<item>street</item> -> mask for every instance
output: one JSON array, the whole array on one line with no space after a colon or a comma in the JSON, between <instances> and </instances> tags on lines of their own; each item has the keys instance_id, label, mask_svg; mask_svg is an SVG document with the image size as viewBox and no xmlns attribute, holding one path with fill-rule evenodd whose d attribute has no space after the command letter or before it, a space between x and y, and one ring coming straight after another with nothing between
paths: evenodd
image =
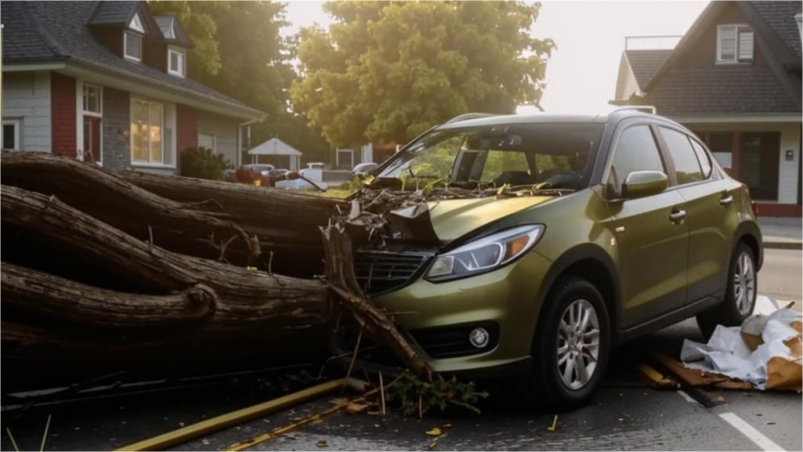
<instances>
[{"instance_id":1,"label":"street","mask_svg":"<svg viewBox=\"0 0 803 452\"><path fill-rule=\"evenodd\" d=\"M801 250L793 250L765 249L765 258L763 267L759 274L759 293L781 301L792 300L797 301L794 306L801 311L801 301L802 297L801 290Z\"/></svg>"},{"instance_id":2,"label":"street","mask_svg":"<svg viewBox=\"0 0 803 452\"><path fill-rule=\"evenodd\" d=\"M481 406L483 414L479 417L460 410L428 414L423 421L391 411L387 416L337 414L257 446L257 450L426 450L432 447L436 450L618 450L641 449L678 450L801 450L801 395L793 393L764 393L757 391L706 391L710 398L724 397L724 403L707 409L681 391L652 389L638 378L636 368L655 350L677 353L684 338L702 340L694 320L688 320L616 349L604 386L589 407L558 415L555 432L548 430L554 420L554 413L541 412L520 402L516 395L494 390L490 400ZM216 385L30 409L22 419L14 419L15 412L3 412L3 427L10 426L21 450L38 447L48 414L53 414L46 450L108 450L273 398L277 393L264 390L264 382L246 383L245 379L231 379ZM178 446L176 450L218 450L330 408L334 395ZM760 278L761 292L785 301L800 300L801 251L768 250ZM425 431L451 423L434 446ZM14 450L7 436L3 435L2 450Z\"/></svg>"}]
</instances>

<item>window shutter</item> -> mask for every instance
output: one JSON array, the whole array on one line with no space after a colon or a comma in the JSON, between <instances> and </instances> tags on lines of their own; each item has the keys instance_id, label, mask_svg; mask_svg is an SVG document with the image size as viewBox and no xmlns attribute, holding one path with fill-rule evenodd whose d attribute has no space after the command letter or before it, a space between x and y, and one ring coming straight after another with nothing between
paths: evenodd
<instances>
[{"instance_id":1,"label":"window shutter","mask_svg":"<svg viewBox=\"0 0 803 452\"><path fill-rule=\"evenodd\" d=\"M753 31L745 31L739 31L739 43L738 60L753 60L754 50L754 35Z\"/></svg>"}]
</instances>

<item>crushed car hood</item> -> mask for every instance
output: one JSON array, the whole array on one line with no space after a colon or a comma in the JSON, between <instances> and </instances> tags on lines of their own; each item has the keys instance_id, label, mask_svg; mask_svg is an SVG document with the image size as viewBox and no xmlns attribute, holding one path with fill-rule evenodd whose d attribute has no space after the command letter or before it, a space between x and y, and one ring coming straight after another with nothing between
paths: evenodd
<instances>
[{"instance_id":1,"label":"crushed car hood","mask_svg":"<svg viewBox=\"0 0 803 452\"><path fill-rule=\"evenodd\" d=\"M541 204L554 198L550 196L524 196L498 199L495 195L490 197L466 199L442 200L428 202L429 215L432 226L437 237L442 243L448 243L480 227L522 210Z\"/></svg>"}]
</instances>

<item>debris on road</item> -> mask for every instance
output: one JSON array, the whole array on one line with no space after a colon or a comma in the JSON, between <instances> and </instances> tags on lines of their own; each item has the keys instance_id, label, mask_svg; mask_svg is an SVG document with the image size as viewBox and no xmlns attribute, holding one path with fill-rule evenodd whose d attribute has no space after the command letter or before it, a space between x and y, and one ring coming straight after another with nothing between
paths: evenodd
<instances>
[{"instance_id":1,"label":"debris on road","mask_svg":"<svg viewBox=\"0 0 803 452\"><path fill-rule=\"evenodd\" d=\"M803 361L801 354L803 342L801 338L801 314L788 308L782 308L769 315L756 314L746 320L741 327L729 327L718 326L707 344L685 340L680 355L685 367L677 373L688 383L693 386L698 386L715 383L736 386L744 390L744 382L758 390L793 390L801 393L801 365ZM718 377L722 381L712 381Z\"/></svg>"},{"instance_id":2,"label":"debris on road","mask_svg":"<svg viewBox=\"0 0 803 452\"><path fill-rule=\"evenodd\" d=\"M549 427L547 427L547 431L554 432L555 432L557 428L558 416L556 413L554 416L552 425Z\"/></svg>"}]
</instances>

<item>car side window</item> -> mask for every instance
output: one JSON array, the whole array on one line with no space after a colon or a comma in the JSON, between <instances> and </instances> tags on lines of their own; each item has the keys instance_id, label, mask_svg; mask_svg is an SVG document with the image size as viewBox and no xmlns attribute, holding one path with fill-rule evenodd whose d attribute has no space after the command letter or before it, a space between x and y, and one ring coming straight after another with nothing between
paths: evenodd
<instances>
[{"instance_id":1,"label":"car side window","mask_svg":"<svg viewBox=\"0 0 803 452\"><path fill-rule=\"evenodd\" d=\"M678 184L681 185L700 181L704 179L700 163L696 154L687 135L671 129L659 127L660 132L665 141L674 166Z\"/></svg>"},{"instance_id":2,"label":"car side window","mask_svg":"<svg viewBox=\"0 0 803 452\"><path fill-rule=\"evenodd\" d=\"M664 166L660 156L659 150L652 132L648 125L639 125L626 128L619 138L610 171L609 186L620 196L622 184L627 178L630 173L638 171L656 171L665 172Z\"/></svg>"},{"instance_id":3,"label":"car side window","mask_svg":"<svg viewBox=\"0 0 803 452\"><path fill-rule=\"evenodd\" d=\"M700 143L693 139L690 139L693 148L697 156L702 170L703 176L706 180L709 178L712 172L712 166L710 158L708 154Z\"/></svg>"}]
</instances>

